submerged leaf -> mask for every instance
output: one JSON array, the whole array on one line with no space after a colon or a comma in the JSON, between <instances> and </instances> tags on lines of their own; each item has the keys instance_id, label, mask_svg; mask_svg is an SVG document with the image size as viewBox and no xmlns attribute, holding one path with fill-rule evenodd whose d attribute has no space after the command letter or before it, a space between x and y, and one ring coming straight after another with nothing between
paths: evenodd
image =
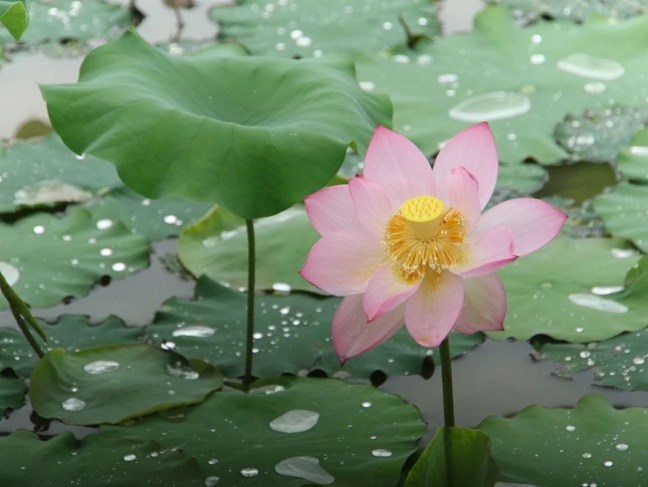
<instances>
[{"instance_id":1,"label":"submerged leaf","mask_svg":"<svg viewBox=\"0 0 648 487\"><path fill-rule=\"evenodd\" d=\"M154 439L169 449L182 445L183 451L197 459L206 475L219 477L221 485L262 485L266 487L297 487L313 483L319 485L364 485L369 478L372 486L392 487L397 484L403 463L416 448L416 443L425 430L418 411L397 396L385 393L370 386L349 384L337 380L280 377L257 382L249 393L230 391L212 394L205 403L190 408L182 421L170 421L151 416L126 427L104 426L101 434L139 440Z\"/></svg>"},{"instance_id":2,"label":"submerged leaf","mask_svg":"<svg viewBox=\"0 0 648 487\"><path fill-rule=\"evenodd\" d=\"M57 418L69 424L86 425L104 423L115 423L154 412L203 401L206 395L222 386L222 376L213 366L201 361L189 362L179 354L146 345L114 345L96 347L68 353L61 349L50 350L35 366L30 379L30 397L35 411L41 416L47 418Z\"/></svg>"},{"instance_id":3,"label":"submerged leaf","mask_svg":"<svg viewBox=\"0 0 648 487\"><path fill-rule=\"evenodd\" d=\"M564 487L569 485L628 486L643 486L646 478L645 449L646 443L645 432L648 427L648 408L614 409L601 395L588 395L581 399L574 409L555 409L530 406L511 418L489 417L478 427L492 438L491 452L502 471L502 481L550 487Z\"/></svg>"}]
</instances>

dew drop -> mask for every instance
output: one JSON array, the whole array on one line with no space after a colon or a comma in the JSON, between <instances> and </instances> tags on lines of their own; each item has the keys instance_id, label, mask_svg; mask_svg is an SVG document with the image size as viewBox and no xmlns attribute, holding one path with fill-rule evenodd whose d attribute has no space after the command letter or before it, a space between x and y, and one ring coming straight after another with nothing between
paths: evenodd
<instances>
[{"instance_id":1,"label":"dew drop","mask_svg":"<svg viewBox=\"0 0 648 487\"><path fill-rule=\"evenodd\" d=\"M582 454L582 458L587 459L588 459L592 458L592 454L588 452L586 452Z\"/></svg>"},{"instance_id":2,"label":"dew drop","mask_svg":"<svg viewBox=\"0 0 648 487\"><path fill-rule=\"evenodd\" d=\"M328 485L335 481L334 477L321 467L319 459L308 456L299 456L286 459L276 464L275 472L284 476L300 478L319 485Z\"/></svg>"},{"instance_id":3,"label":"dew drop","mask_svg":"<svg viewBox=\"0 0 648 487\"><path fill-rule=\"evenodd\" d=\"M481 94L467 99L450 109L448 113L450 117L456 120L467 122L491 121L509 118L521 115L528 112L531 107L530 99L525 95L517 93L500 91Z\"/></svg>"},{"instance_id":4,"label":"dew drop","mask_svg":"<svg viewBox=\"0 0 648 487\"><path fill-rule=\"evenodd\" d=\"M312 39L306 36L305 36L298 38L296 41L296 45L299 47L310 47L312 44Z\"/></svg>"},{"instance_id":5,"label":"dew drop","mask_svg":"<svg viewBox=\"0 0 648 487\"><path fill-rule=\"evenodd\" d=\"M440 84L453 84L457 82L459 78L457 74L451 73L446 73L438 76L437 77L437 82Z\"/></svg>"},{"instance_id":6,"label":"dew drop","mask_svg":"<svg viewBox=\"0 0 648 487\"><path fill-rule=\"evenodd\" d=\"M259 470L257 468L251 467L247 467L240 470L240 474L244 477L248 477L249 478L257 476L259 474Z\"/></svg>"},{"instance_id":7,"label":"dew drop","mask_svg":"<svg viewBox=\"0 0 648 487\"><path fill-rule=\"evenodd\" d=\"M118 272L124 272L122 271L126 270L126 264L122 262L115 262L117 263L113 263L111 267L113 271Z\"/></svg>"},{"instance_id":8,"label":"dew drop","mask_svg":"<svg viewBox=\"0 0 648 487\"><path fill-rule=\"evenodd\" d=\"M100 251L100 255L107 257L108 256L112 255L113 251L112 249L108 248L102 248Z\"/></svg>"},{"instance_id":9,"label":"dew drop","mask_svg":"<svg viewBox=\"0 0 648 487\"><path fill-rule=\"evenodd\" d=\"M200 374L189 366L178 362L175 365L169 364L166 365L166 371L169 376L189 380L195 380L200 378Z\"/></svg>"},{"instance_id":10,"label":"dew drop","mask_svg":"<svg viewBox=\"0 0 648 487\"><path fill-rule=\"evenodd\" d=\"M626 451L630 448L629 447L627 444L623 443L620 443L615 446L616 451L622 451L620 452Z\"/></svg>"},{"instance_id":11,"label":"dew drop","mask_svg":"<svg viewBox=\"0 0 648 487\"><path fill-rule=\"evenodd\" d=\"M593 94L600 94L605 92L607 88L607 87L604 83L600 82L589 82L584 85L583 88L586 93Z\"/></svg>"},{"instance_id":12,"label":"dew drop","mask_svg":"<svg viewBox=\"0 0 648 487\"><path fill-rule=\"evenodd\" d=\"M303 32L300 30L293 30L292 32L291 30L290 37L291 39L296 40L303 36Z\"/></svg>"},{"instance_id":13,"label":"dew drop","mask_svg":"<svg viewBox=\"0 0 648 487\"><path fill-rule=\"evenodd\" d=\"M613 80L622 76L625 71L623 66L615 61L607 59L594 57L583 53L574 53L558 61L557 67L563 71L582 77L599 80Z\"/></svg>"},{"instance_id":14,"label":"dew drop","mask_svg":"<svg viewBox=\"0 0 648 487\"><path fill-rule=\"evenodd\" d=\"M580 357L584 359L589 358L591 356L591 352L590 352L586 350L585 351L581 351L579 354Z\"/></svg>"},{"instance_id":15,"label":"dew drop","mask_svg":"<svg viewBox=\"0 0 648 487\"><path fill-rule=\"evenodd\" d=\"M87 404L83 401L75 397L71 397L62 402L61 406L65 410L70 412L74 412L81 411Z\"/></svg>"},{"instance_id":16,"label":"dew drop","mask_svg":"<svg viewBox=\"0 0 648 487\"><path fill-rule=\"evenodd\" d=\"M113 225L113 221L109 219L102 219L97 221L96 225L97 229L102 230L108 229L112 227Z\"/></svg>"},{"instance_id":17,"label":"dew drop","mask_svg":"<svg viewBox=\"0 0 648 487\"><path fill-rule=\"evenodd\" d=\"M316 412L307 410L295 409L296 410L291 410L271 421L269 425L273 431L285 433L298 433L307 431L313 428L317 424L320 415Z\"/></svg>"},{"instance_id":18,"label":"dew drop","mask_svg":"<svg viewBox=\"0 0 648 487\"><path fill-rule=\"evenodd\" d=\"M208 460L208 464L210 465L214 465L218 463L219 461L219 459L217 458L212 458Z\"/></svg>"},{"instance_id":19,"label":"dew drop","mask_svg":"<svg viewBox=\"0 0 648 487\"><path fill-rule=\"evenodd\" d=\"M613 466L613 462L608 460L609 461L604 461L603 464L605 467L609 467Z\"/></svg>"},{"instance_id":20,"label":"dew drop","mask_svg":"<svg viewBox=\"0 0 648 487\"><path fill-rule=\"evenodd\" d=\"M177 224L178 220L177 216L170 214L163 217L164 222L170 225L172 225Z\"/></svg>"},{"instance_id":21,"label":"dew drop","mask_svg":"<svg viewBox=\"0 0 648 487\"><path fill-rule=\"evenodd\" d=\"M613 248L611 251L612 255L617 258L627 258L636 256L638 253L636 250L632 249L625 249Z\"/></svg>"},{"instance_id":22,"label":"dew drop","mask_svg":"<svg viewBox=\"0 0 648 487\"><path fill-rule=\"evenodd\" d=\"M371 451L372 456L377 457L389 457L393 456L391 451L386 449L378 448Z\"/></svg>"},{"instance_id":23,"label":"dew drop","mask_svg":"<svg viewBox=\"0 0 648 487\"><path fill-rule=\"evenodd\" d=\"M164 350L168 351L175 350L177 345L176 344L175 342L166 340L163 340L162 344L160 346L161 349Z\"/></svg>"},{"instance_id":24,"label":"dew drop","mask_svg":"<svg viewBox=\"0 0 648 487\"><path fill-rule=\"evenodd\" d=\"M212 487L216 486L219 482L220 478L216 476L210 476L205 478L203 486L208 487Z\"/></svg>"},{"instance_id":25,"label":"dew drop","mask_svg":"<svg viewBox=\"0 0 648 487\"><path fill-rule=\"evenodd\" d=\"M106 360L98 360L87 364L83 367L85 372L92 375L97 375L118 370L120 366L118 362Z\"/></svg>"},{"instance_id":26,"label":"dew drop","mask_svg":"<svg viewBox=\"0 0 648 487\"><path fill-rule=\"evenodd\" d=\"M565 427L566 431L571 432L575 431L576 429L576 427L572 425L568 425Z\"/></svg>"},{"instance_id":27,"label":"dew drop","mask_svg":"<svg viewBox=\"0 0 648 487\"><path fill-rule=\"evenodd\" d=\"M529 61L530 59L531 64L537 65L542 64L544 63L546 59L544 55L542 54L533 54L534 55L531 55Z\"/></svg>"},{"instance_id":28,"label":"dew drop","mask_svg":"<svg viewBox=\"0 0 648 487\"><path fill-rule=\"evenodd\" d=\"M17 268L10 264L6 262L0 261L0 271L4 276L9 285L12 286L17 283L20 278L20 272Z\"/></svg>"},{"instance_id":29,"label":"dew drop","mask_svg":"<svg viewBox=\"0 0 648 487\"><path fill-rule=\"evenodd\" d=\"M135 454L128 454L123 457L123 459L124 461L129 462L136 460L136 458L137 458Z\"/></svg>"},{"instance_id":30,"label":"dew drop","mask_svg":"<svg viewBox=\"0 0 648 487\"><path fill-rule=\"evenodd\" d=\"M361 405L364 408L370 408L372 405L372 403L368 401L364 401L366 402L362 402Z\"/></svg>"},{"instance_id":31,"label":"dew drop","mask_svg":"<svg viewBox=\"0 0 648 487\"><path fill-rule=\"evenodd\" d=\"M205 338L210 337L214 335L215 331L214 329L207 326L199 325L191 325L190 326L186 326L177 329L172 332L172 337L188 337Z\"/></svg>"},{"instance_id":32,"label":"dew drop","mask_svg":"<svg viewBox=\"0 0 648 487\"><path fill-rule=\"evenodd\" d=\"M591 293L599 296L613 294L621 291L625 288L622 286L596 286L591 288Z\"/></svg>"},{"instance_id":33,"label":"dew drop","mask_svg":"<svg viewBox=\"0 0 648 487\"><path fill-rule=\"evenodd\" d=\"M393 24L390 22L384 22L382 25L383 30L388 31L392 29L393 28Z\"/></svg>"},{"instance_id":34,"label":"dew drop","mask_svg":"<svg viewBox=\"0 0 648 487\"><path fill-rule=\"evenodd\" d=\"M624 313L628 311L628 307L615 301L591 294L579 293L569 294L569 300L574 304L599 311L620 314Z\"/></svg>"},{"instance_id":35,"label":"dew drop","mask_svg":"<svg viewBox=\"0 0 648 487\"><path fill-rule=\"evenodd\" d=\"M359 81L359 85L362 90L369 92L374 91L376 88L376 84L372 81Z\"/></svg>"},{"instance_id":36,"label":"dew drop","mask_svg":"<svg viewBox=\"0 0 648 487\"><path fill-rule=\"evenodd\" d=\"M274 283L272 286L273 291L281 292L286 293L290 293L292 289L291 285L286 283L282 283L278 282L279 283Z\"/></svg>"},{"instance_id":37,"label":"dew drop","mask_svg":"<svg viewBox=\"0 0 648 487\"><path fill-rule=\"evenodd\" d=\"M645 359L642 357L634 357L632 361L634 365L644 365L645 363Z\"/></svg>"},{"instance_id":38,"label":"dew drop","mask_svg":"<svg viewBox=\"0 0 648 487\"><path fill-rule=\"evenodd\" d=\"M44 233L45 231L45 227L41 225L37 225L33 227L33 233L40 235Z\"/></svg>"}]
</instances>

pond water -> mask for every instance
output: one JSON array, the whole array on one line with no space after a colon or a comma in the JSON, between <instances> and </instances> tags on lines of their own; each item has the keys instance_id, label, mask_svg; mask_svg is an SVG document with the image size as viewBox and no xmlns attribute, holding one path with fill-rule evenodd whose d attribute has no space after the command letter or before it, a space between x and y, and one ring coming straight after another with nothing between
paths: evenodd
<instances>
[{"instance_id":1,"label":"pond water","mask_svg":"<svg viewBox=\"0 0 648 487\"><path fill-rule=\"evenodd\" d=\"M612 405L619 407L648 405L648 392L629 392L592 385L593 375L590 370L576 373L572 379L559 378L552 374L559 366L553 362L535 360L533 347L527 342L487 341L453 363L457 424L469 427L477 426L488 415L511 416L530 404L558 407L573 407L582 396L593 392L604 395ZM164 260L175 255L175 239L154 243L149 267L126 278L95 287L89 296L48 308L33 310L37 317L53 320L63 314L87 314L95 323L115 314L132 326L148 324L163 301L174 296L191 298L194 286L193 281L167 271ZM55 57L35 51L11 53L0 71L0 104L3 108L0 118L0 139L13 139L26 123L36 121L47 123L47 113L37 85L76 81L81 58ZM581 163L554 167L549 170L550 183L543 188L539 196L571 198L578 204L603 191L605 187L615 183L615 172L608 164L594 165ZM390 377L379 387L383 390L396 393L419 408L428 424L427 441L443 421L440 373L434 373L429 380L418 376ZM160 0L138 0L137 5L148 15L138 30L150 42L168 41L175 33L176 19L172 10L165 8ZM441 13L445 34L470 30L475 13L484 6L480 1L452 0L444 2ZM0 433L7 433L21 427L54 434L71 429L80 437L93 430L81 427L71 428L54 421L48 425L33 425L30 419L31 408L27 406L0 420ZM214 38L216 25L207 19L206 13L212 2L202 0L194 9L182 12L186 26L182 33L184 39ZM10 312L2 312L0 318L5 325L13 322Z\"/></svg>"}]
</instances>

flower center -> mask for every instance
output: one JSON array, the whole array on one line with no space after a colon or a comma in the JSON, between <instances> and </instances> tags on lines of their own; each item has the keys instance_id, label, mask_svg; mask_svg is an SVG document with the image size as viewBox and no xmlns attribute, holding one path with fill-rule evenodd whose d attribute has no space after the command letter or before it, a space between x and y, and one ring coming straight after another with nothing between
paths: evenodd
<instances>
[{"instance_id":1,"label":"flower center","mask_svg":"<svg viewBox=\"0 0 648 487\"><path fill-rule=\"evenodd\" d=\"M394 263L395 269L402 278L409 282L417 281L425 275L428 270L438 273L463 261L465 257L465 229L462 215L453 208L445 209L444 203L438 198L431 196L419 196L408 200L401 205L399 213L392 217L388 223L385 234L385 244L387 253Z\"/></svg>"}]
</instances>

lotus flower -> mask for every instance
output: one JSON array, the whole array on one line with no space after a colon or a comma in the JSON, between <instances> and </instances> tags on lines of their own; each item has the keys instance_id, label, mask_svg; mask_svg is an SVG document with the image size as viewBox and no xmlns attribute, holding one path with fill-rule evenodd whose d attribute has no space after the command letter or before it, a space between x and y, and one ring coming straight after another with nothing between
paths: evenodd
<instances>
[{"instance_id":1,"label":"lotus flower","mask_svg":"<svg viewBox=\"0 0 648 487\"><path fill-rule=\"evenodd\" d=\"M367 151L363 173L343 185L327 187L307 197L305 203L310 220L322 237L312 248L300 273L304 278L326 292L344 297L334 316L332 333L335 350L341 361L368 351L389 338L404 324L414 340L424 347L438 347L453 329L466 334L481 330L502 330L506 309L505 289L495 270L545 245L557 235L567 216L547 202L531 198L512 199L499 204L482 213L494 190L498 172L498 158L492 134L486 123L480 123L451 138L439 152L433 168L417 147L405 137L381 126L376 129Z\"/></svg>"}]
</instances>

